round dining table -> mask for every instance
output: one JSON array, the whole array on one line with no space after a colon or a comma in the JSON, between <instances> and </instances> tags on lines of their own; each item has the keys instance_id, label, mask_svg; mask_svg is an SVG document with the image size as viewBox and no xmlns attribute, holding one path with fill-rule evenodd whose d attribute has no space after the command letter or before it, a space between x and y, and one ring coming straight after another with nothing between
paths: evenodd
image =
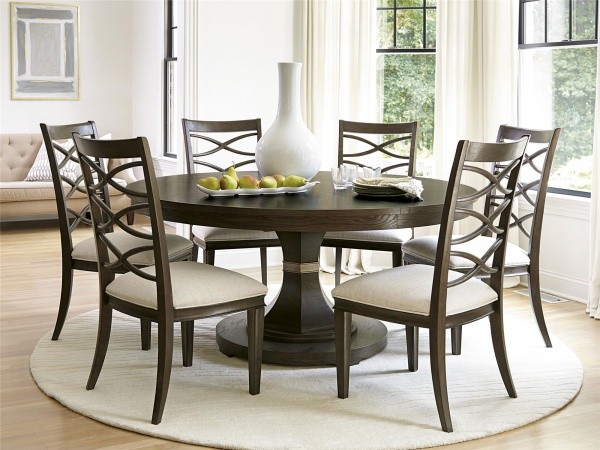
<instances>
[{"instance_id":1,"label":"round dining table","mask_svg":"<svg viewBox=\"0 0 600 450\"><path fill-rule=\"evenodd\" d=\"M229 228L275 231L281 244L283 256L283 278L280 290L275 300L269 304L265 317L263 362L283 365L314 366L335 364L334 317L331 302L323 291L319 278L319 257L322 240L327 231L378 230L428 226L440 223L445 199L447 181L428 178L419 178L423 183L422 201L408 202L390 198L366 198L355 194L352 189L334 190L330 172L319 172L311 181L319 181L309 192L292 194L219 197L207 195L196 187L196 180L212 174L176 175L157 177L159 193L164 220L187 224ZM383 323L366 317L353 316L350 364L355 364L383 350L387 343L387 329ZM220 351L229 356L247 357L246 313L238 313L226 317L218 323L216 330L217 341ZM143 190L143 181L129 185L130 190ZM461 193L466 193L475 189L461 185ZM240 176L248 174L258 177L257 172L239 172Z\"/></svg>"}]
</instances>

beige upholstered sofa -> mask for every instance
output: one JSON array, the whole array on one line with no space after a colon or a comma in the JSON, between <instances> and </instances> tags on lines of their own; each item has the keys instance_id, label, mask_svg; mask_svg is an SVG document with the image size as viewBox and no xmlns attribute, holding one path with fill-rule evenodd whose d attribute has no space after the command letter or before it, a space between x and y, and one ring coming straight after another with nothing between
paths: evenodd
<instances>
[{"instance_id":1,"label":"beige upholstered sofa","mask_svg":"<svg viewBox=\"0 0 600 450\"><path fill-rule=\"evenodd\" d=\"M57 218L57 209L52 181L24 181L30 170L43 143L42 135L41 134L0 134L0 221L5 222ZM111 206L120 209L127 205L130 201L127 197L116 190L111 190L110 195ZM81 210L88 201L85 194L76 192L69 202L69 207L77 211ZM122 177L125 183L130 183L136 179L124 170ZM121 160L110 160L109 169L121 163ZM69 188L65 183L65 193Z\"/></svg>"}]
</instances>

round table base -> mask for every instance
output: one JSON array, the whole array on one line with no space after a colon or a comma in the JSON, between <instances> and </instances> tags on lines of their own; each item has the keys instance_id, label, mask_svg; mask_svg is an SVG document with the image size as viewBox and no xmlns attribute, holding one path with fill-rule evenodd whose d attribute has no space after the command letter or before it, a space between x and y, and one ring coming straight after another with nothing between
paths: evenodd
<instances>
[{"instance_id":1,"label":"round table base","mask_svg":"<svg viewBox=\"0 0 600 450\"><path fill-rule=\"evenodd\" d=\"M265 340L263 344L263 362L281 365L298 366L312 366L335 365L335 344L333 340L317 343L284 343ZM351 342L350 365L358 364L362 360L370 357L385 349L387 342L387 329L384 324L376 320L359 316L352 316L358 330L353 334ZM239 313L230 316L219 322L216 328L217 343L221 352L228 356L235 356L247 358L246 313Z\"/></svg>"}]
</instances>

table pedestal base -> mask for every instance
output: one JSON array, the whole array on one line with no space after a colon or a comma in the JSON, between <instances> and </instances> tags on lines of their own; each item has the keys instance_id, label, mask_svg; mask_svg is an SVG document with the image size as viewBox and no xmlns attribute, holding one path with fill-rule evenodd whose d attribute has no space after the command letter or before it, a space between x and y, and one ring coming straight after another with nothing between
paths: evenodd
<instances>
[{"instance_id":1,"label":"table pedestal base","mask_svg":"<svg viewBox=\"0 0 600 450\"><path fill-rule=\"evenodd\" d=\"M263 362L282 365L303 366L312 366L335 365L335 344L333 339L323 342L301 343L277 342L264 340L263 349ZM387 343L387 329L384 324L376 320L359 316L353 316L353 322L356 326L357 331L353 334L351 342L350 365L358 364L362 360L370 357L383 350ZM221 320L216 328L217 343L221 352L228 356L235 356L247 358L247 346L246 313L238 313Z\"/></svg>"}]
</instances>

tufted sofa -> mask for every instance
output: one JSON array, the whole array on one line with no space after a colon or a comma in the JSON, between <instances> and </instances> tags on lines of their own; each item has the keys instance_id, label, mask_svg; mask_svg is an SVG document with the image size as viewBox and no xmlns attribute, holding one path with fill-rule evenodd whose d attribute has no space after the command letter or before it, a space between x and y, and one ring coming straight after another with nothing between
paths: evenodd
<instances>
[{"instance_id":1,"label":"tufted sofa","mask_svg":"<svg viewBox=\"0 0 600 450\"><path fill-rule=\"evenodd\" d=\"M57 209L52 181L24 181L30 170L43 143L42 135L41 134L0 134L0 222L23 221L41 219L51 219L57 217ZM109 191L111 206L119 209L124 207L131 202L125 195L115 190ZM82 209L88 201L85 194L76 192L69 202L69 207L78 211ZM124 183L130 183L136 179L123 170ZM121 163L120 160L110 160L107 167L110 169ZM66 193L69 187L64 187Z\"/></svg>"}]
</instances>

